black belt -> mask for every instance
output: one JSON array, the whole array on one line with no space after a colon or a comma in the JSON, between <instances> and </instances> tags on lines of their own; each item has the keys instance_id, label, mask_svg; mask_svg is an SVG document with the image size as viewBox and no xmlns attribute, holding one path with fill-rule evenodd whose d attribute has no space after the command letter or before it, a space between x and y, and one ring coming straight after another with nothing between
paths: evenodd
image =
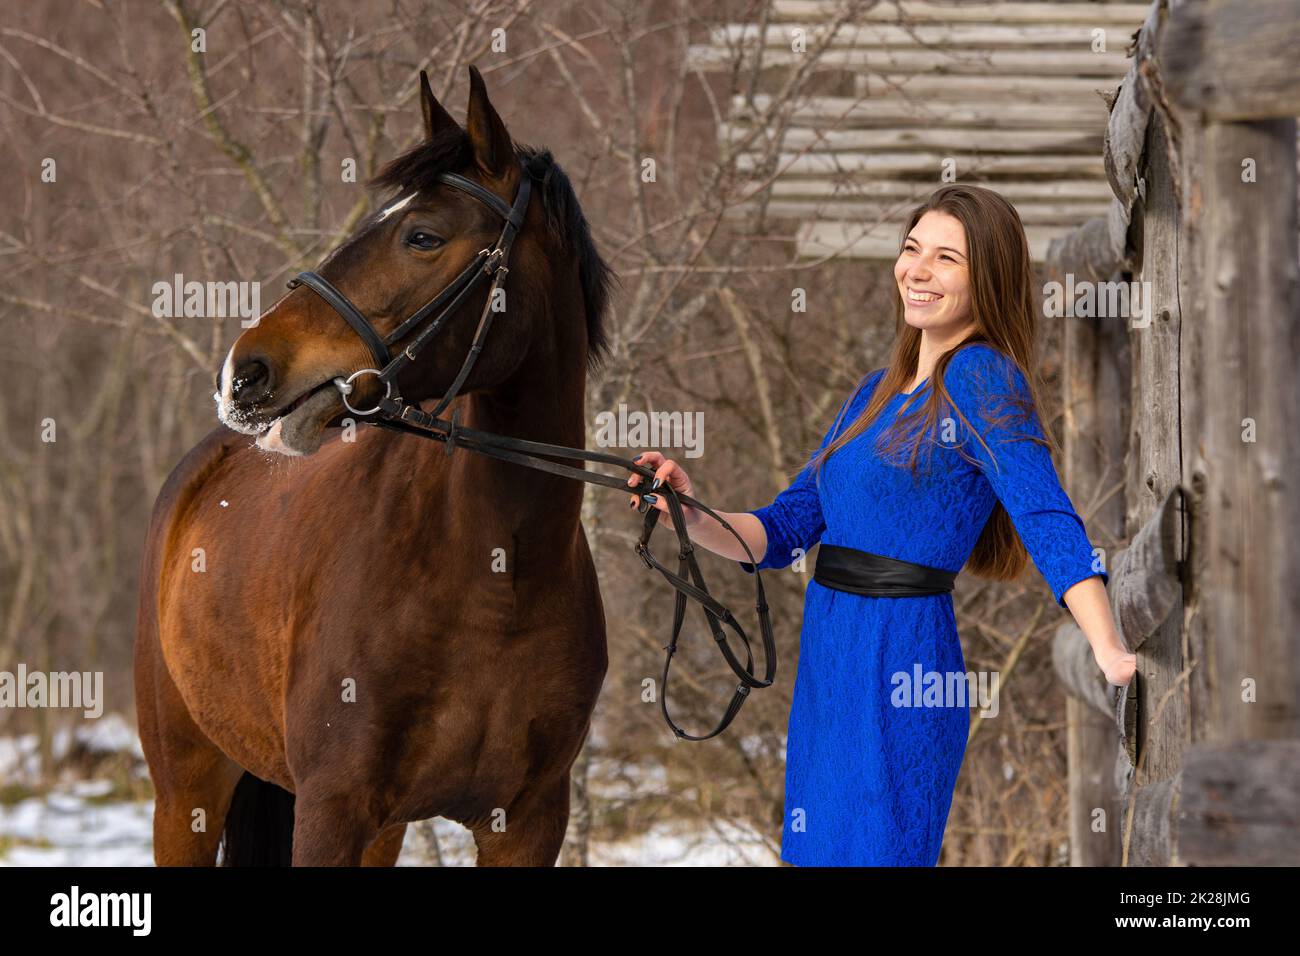
<instances>
[{"instance_id":1,"label":"black belt","mask_svg":"<svg viewBox=\"0 0 1300 956\"><path fill-rule=\"evenodd\" d=\"M957 573L916 563L863 551L823 543L819 545L814 580L827 588L871 596L915 596L952 592Z\"/></svg>"}]
</instances>

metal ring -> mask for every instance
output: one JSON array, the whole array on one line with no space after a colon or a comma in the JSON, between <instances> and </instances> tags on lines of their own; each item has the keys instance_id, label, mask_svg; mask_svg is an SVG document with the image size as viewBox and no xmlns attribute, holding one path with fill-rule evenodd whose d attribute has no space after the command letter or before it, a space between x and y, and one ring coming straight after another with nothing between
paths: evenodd
<instances>
[{"instance_id":1,"label":"metal ring","mask_svg":"<svg viewBox=\"0 0 1300 956\"><path fill-rule=\"evenodd\" d=\"M378 376L382 375L380 370L372 368L365 368L354 372L345 379L334 378L334 383L341 393L342 400L347 410L358 416L367 416L377 413L382 406L382 400L390 397L392 392L392 381L384 381L386 389L384 396L380 403L370 410L359 410L350 405L347 396L353 391L352 382L360 375L369 373Z\"/></svg>"}]
</instances>

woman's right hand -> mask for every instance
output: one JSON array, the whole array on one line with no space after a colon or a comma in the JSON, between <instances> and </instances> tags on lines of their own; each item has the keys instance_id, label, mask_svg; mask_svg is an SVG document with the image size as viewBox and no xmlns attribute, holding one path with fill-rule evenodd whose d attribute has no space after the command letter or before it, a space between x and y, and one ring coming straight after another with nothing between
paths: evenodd
<instances>
[{"instance_id":1,"label":"woman's right hand","mask_svg":"<svg viewBox=\"0 0 1300 956\"><path fill-rule=\"evenodd\" d=\"M662 495L655 495L654 490L666 482L678 494L694 497L693 487L689 477L681 465L671 459L665 459L661 453L654 451L647 451L632 459L644 467L654 469L655 479L649 488L644 490L644 498L655 508L666 513L671 521L671 513L666 500ZM695 524L703 514L683 502L681 506L688 526ZM641 475L632 474L626 483L632 487L639 487L643 480ZM632 494L629 506L634 508L639 506L642 495Z\"/></svg>"}]
</instances>

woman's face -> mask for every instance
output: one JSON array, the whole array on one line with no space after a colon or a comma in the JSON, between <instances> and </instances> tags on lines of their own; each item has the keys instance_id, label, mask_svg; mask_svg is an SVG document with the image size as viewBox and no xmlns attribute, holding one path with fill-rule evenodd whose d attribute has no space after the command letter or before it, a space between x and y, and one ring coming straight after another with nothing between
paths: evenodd
<instances>
[{"instance_id":1,"label":"woman's face","mask_svg":"<svg viewBox=\"0 0 1300 956\"><path fill-rule=\"evenodd\" d=\"M933 210L925 213L908 235L894 269L895 277L904 306L904 318L908 325L921 329L941 340L958 337L970 322L969 263L965 232L959 220L949 214Z\"/></svg>"}]
</instances>

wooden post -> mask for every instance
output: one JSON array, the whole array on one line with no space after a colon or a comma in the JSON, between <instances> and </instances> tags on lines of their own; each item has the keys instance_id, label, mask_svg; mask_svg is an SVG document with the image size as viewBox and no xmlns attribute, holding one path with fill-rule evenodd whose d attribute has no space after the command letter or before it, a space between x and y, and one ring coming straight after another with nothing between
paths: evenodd
<instances>
[{"instance_id":1,"label":"wooden post","mask_svg":"<svg viewBox=\"0 0 1300 956\"><path fill-rule=\"evenodd\" d=\"M1089 514L1088 525L1092 539L1113 556L1125 532L1123 494L1106 495L1105 489L1121 485L1127 429L1127 361L1122 320L1066 318L1064 332L1063 392L1065 397L1064 476L1067 485ZM1112 774L1118 734L1112 717L1072 695L1067 698L1067 756L1070 769L1069 792L1070 857L1072 866L1114 866L1119 862L1122 807ZM1069 637L1087 651L1087 642L1076 626ZM1088 277L1075 275L1076 283ZM1097 827L1099 810L1103 826Z\"/></svg>"},{"instance_id":2,"label":"wooden post","mask_svg":"<svg viewBox=\"0 0 1300 956\"><path fill-rule=\"evenodd\" d=\"M1181 352L1183 483L1192 490L1189 592L1184 618L1193 703L1190 732L1192 741L1223 742L1300 737L1300 592L1295 580L1300 564L1295 528L1300 527L1300 392L1294 382L1300 354L1296 187L1296 114L1300 112L1300 67L1294 54L1300 31L1292 2L1216 0L1206 5L1176 4L1162 50L1166 88L1180 127L1177 139L1183 210L1180 286L1184 322Z\"/></svg>"},{"instance_id":3,"label":"wooden post","mask_svg":"<svg viewBox=\"0 0 1300 956\"><path fill-rule=\"evenodd\" d=\"M1126 316L1065 319L1063 346L1063 367L1065 482L1088 515L1090 535L1105 548L1112 577L1119 544L1128 534L1123 475L1130 428L1130 359ZM1084 676L1096 670L1082 633L1073 624L1057 635L1054 651L1058 673L1069 674L1067 706L1071 866L1114 866L1120 864L1123 803L1114 772L1120 736L1105 688ZM1108 215L1091 221L1050 248L1048 263L1054 279L1064 281L1067 272L1075 283L1125 281L1130 277L1134 255L1131 239L1141 235L1140 227L1130 228L1134 207L1141 209L1137 171L1149 107L1135 69L1146 49L1142 49L1124 81L1108 123L1103 159L1115 198ZM1157 27L1150 17L1144 31L1149 38ZM1101 812L1104 828L1097 827L1097 813Z\"/></svg>"},{"instance_id":4,"label":"wooden post","mask_svg":"<svg viewBox=\"0 0 1300 956\"><path fill-rule=\"evenodd\" d=\"M1133 316L1128 328L1133 362L1132 415L1126 483L1127 527L1131 535L1143 527L1166 501L1181 509L1181 498L1169 498L1181 479L1183 439L1179 429L1181 402L1179 371L1181 320L1178 249L1180 212L1168 155L1164 120L1156 113L1146 127L1143 173L1145 199L1142 208L1141 270L1142 294L1149 297L1145 316ZM1177 605L1151 635L1128 635L1132 646L1137 644L1139 688L1136 751L1142 755L1134 782L1137 786L1170 778L1179 768L1187 734L1188 695L1183 670L1181 593ZM1173 524L1173 540L1166 543L1175 562L1185 553L1181 519Z\"/></svg>"}]
</instances>

